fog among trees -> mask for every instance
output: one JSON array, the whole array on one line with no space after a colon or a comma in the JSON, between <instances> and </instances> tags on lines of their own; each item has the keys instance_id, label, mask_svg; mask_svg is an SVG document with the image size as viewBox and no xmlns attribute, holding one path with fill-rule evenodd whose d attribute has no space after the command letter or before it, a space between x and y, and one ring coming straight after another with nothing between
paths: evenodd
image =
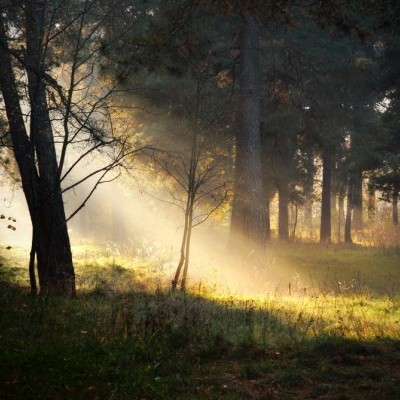
<instances>
[{"instance_id":1,"label":"fog among trees","mask_svg":"<svg viewBox=\"0 0 400 400\"><path fill-rule=\"evenodd\" d=\"M16 200L24 210L13 211L22 216L21 227L31 225L31 287L33 292L75 294L75 280L70 236L78 241L138 245L142 240L167 243L158 223L142 218L148 205L164 215L175 233L177 268L171 288L176 288L182 272L181 289L185 289L192 244L196 246L196 228L203 232L197 243L209 240L206 252L233 257L237 262L267 269L269 249L277 240L376 245L382 238L382 228L389 246L398 243L398 201L400 186L400 145L398 103L399 56L397 23L392 11L397 2L317 2L285 1L255 2L193 1L36 0L1 2L0 31L1 157L4 192L23 189L26 205ZM4 241L28 240L18 229ZM2 234L12 232L4 225Z\"/></svg>"}]
</instances>

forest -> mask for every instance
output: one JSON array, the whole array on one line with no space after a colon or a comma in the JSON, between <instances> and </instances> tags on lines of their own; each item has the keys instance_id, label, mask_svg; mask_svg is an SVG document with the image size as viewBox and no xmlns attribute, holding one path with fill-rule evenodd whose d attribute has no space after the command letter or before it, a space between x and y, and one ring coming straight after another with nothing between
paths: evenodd
<instances>
[{"instance_id":1,"label":"forest","mask_svg":"<svg viewBox=\"0 0 400 400\"><path fill-rule=\"evenodd\" d=\"M391 0L0 0L0 399L343 399L400 399L400 229L398 212L400 189L400 77L400 2Z\"/></svg>"}]
</instances>

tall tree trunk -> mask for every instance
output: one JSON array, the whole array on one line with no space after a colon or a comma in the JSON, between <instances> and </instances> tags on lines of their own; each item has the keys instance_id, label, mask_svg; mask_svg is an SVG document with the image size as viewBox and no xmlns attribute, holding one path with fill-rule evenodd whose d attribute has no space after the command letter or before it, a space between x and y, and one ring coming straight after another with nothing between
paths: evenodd
<instances>
[{"instance_id":1,"label":"tall tree trunk","mask_svg":"<svg viewBox=\"0 0 400 400\"><path fill-rule=\"evenodd\" d=\"M349 244L353 243L352 240L351 231L352 219L353 195L353 186L350 178L349 180L347 198L347 206L345 222L344 241L345 243L349 243Z\"/></svg>"},{"instance_id":2,"label":"tall tree trunk","mask_svg":"<svg viewBox=\"0 0 400 400\"><path fill-rule=\"evenodd\" d=\"M362 203L362 171L358 171L354 176L353 199L353 228L356 230L361 230L363 227Z\"/></svg>"},{"instance_id":3,"label":"tall tree trunk","mask_svg":"<svg viewBox=\"0 0 400 400\"><path fill-rule=\"evenodd\" d=\"M14 75L2 15L0 22L0 86L3 96L13 144L14 153L20 172L23 189L32 221L34 245L31 249L37 254L37 259L40 293L45 294L59 293L66 294L75 294L75 278L72 262L72 258L59 180L58 168L53 137L47 104L46 91L44 76L45 72L42 47L42 38L44 22L44 1L25 1L27 51L25 60L28 77L28 87L31 111L31 134L29 138L23 121L18 92ZM36 156L38 163L38 171L35 164Z\"/></svg>"},{"instance_id":4,"label":"tall tree trunk","mask_svg":"<svg viewBox=\"0 0 400 400\"><path fill-rule=\"evenodd\" d=\"M288 209L289 203L286 188L283 188L284 184L280 183L278 186L278 238L281 240L287 241L289 237L289 216Z\"/></svg>"},{"instance_id":5,"label":"tall tree trunk","mask_svg":"<svg viewBox=\"0 0 400 400\"><path fill-rule=\"evenodd\" d=\"M237 117L239 127L236 138L235 183L235 189L231 220L231 244L233 248L241 247L245 254L251 252L259 257L264 257L266 237L266 216L265 197L263 193L260 136L260 78L259 55L259 41L258 24L254 15L246 14L244 18L239 40L240 54L240 96Z\"/></svg>"},{"instance_id":6,"label":"tall tree trunk","mask_svg":"<svg viewBox=\"0 0 400 400\"><path fill-rule=\"evenodd\" d=\"M331 185L331 192L330 198L331 210L331 236L335 238L335 232L336 234L338 228L337 225L338 216L337 199L337 193L332 188L336 185Z\"/></svg>"},{"instance_id":7,"label":"tall tree trunk","mask_svg":"<svg viewBox=\"0 0 400 400\"><path fill-rule=\"evenodd\" d=\"M399 222L398 213L398 192L395 188L392 199L392 220L393 224L397 226Z\"/></svg>"},{"instance_id":8,"label":"tall tree trunk","mask_svg":"<svg viewBox=\"0 0 400 400\"><path fill-rule=\"evenodd\" d=\"M291 235L291 240L295 240L296 238L296 232L298 220L298 205L296 204L295 203L291 209L291 224L292 228Z\"/></svg>"},{"instance_id":9,"label":"tall tree trunk","mask_svg":"<svg viewBox=\"0 0 400 400\"><path fill-rule=\"evenodd\" d=\"M272 164L272 160L274 144L274 138L270 137L267 132L261 132L260 134L262 158L262 176L263 192L266 199L265 202L265 237L267 241L271 239L271 227L270 204L272 199L275 193L275 188L274 186L271 172L273 167Z\"/></svg>"},{"instance_id":10,"label":"tall tree trunk","mask_svg":"<svg viewBox=\"0 0 400 400\"><path fill-rule=\"evenodd\" d=\"M270 201L268 198L265 203L265 240L269 241L271 238L271 231L270 212Z\"/></svg>"},{"instance_id":11,"label":"tall tree trunk","mask_svg":"<svg viewBox=\"0 0 400 400\"><path fill-rule=\"evenodd\" d=\"M36 247L41 294L75 294L75 278L70 244L63 202L59 180L59 174L55 146L47 101L45 75L45 56L43 46L43 40L45 21L45 0L32 0L25 3L26 39L26 58L28 81L28 89L31 111L31 141L35 147L38 164L40 183L39 187L40 205L39 217L41 221L40 229L35 229Z\"/></svg>"},{"instance_id":12,"label":"tall tree trunk","mask_svg":"<svg viewBox=\"0 0 400 400\"><path fill-rule=\"evenodd\" d=\"M314 168L310 168L310 170L307 175L307 179L304 186L304 190L306 195L306 200L304 206L304 228L311 237L312 232L313 212L313 204L314 182L315 176ZM314 153L309 151L308 158L308 162L314 166Z\"/></svg>"},{"instance_id":13,"label":"tall tree trunk","mask_svg":"<svg viewBox=\"0 0 400 400\"><path fill-rule=\"evenodd\" d=\"M30 253L29 264L29 272L31 295L36 295L38 291L37 286L35 271L35 267L36 249L35 247L36 245L35 233L33 231L32 236L32 240Z\"/></svg>"},{"instance_id":14,"label":"tall tree trunk","mask_svg":"<svg viewBox=\"0 0 400 400\"><path fill-rule=\"evenodd\" d=\"M34 273L34 261L36 252L35 239L35 230L39 232L42 228L39 212L40 201L38 188L39 184L39 179L34 160L34 149L26 131L19 99L19 95L13 70L11 57L8 48L7 38L2 14L0 12L0 86L5 106L13 148L14 156L18 166L23 190L27 204L33 228L31 253L30 256L29 269L31 288L32 293L37 293L36 281Z\"/></svg>"},{"instance_id":15,"label":"tall tree trunk","mask_svg":"<svg viewBox=\"0 0 400 400\"><path fill-rule=\"evenodd\" d=\"M186 254L185 256L188 232L189 220L189 208L188 210L190 199L190 195L188 194L187 202L186 206L185 215L184 229L182 239L180 253L180 258L175 274L174 278L171 283L171 291L173 292L175 291L178 284L182 269L183 266L185 262Z\"/></svg>"},{"instance_id":16,"label":"tall tree trunk","mask_svg":"<svg viewBox=\"0 0 400 400\"><path fill-rule=\"evenodd\" d=\"M324 149L322 154L323 168L322 189L321 212L320 237L320 242L331 242L331 182L332 164L332 160L328 149Z\"/></svg>"},{"instance_id":17,"label":"tall tree trunk","mask_svg":"<svg viewBox=\"0 0 400 400\"><path fill-rule=\"evenodd\" d=\"M313 207L313 203L312 199L308 199L305 204L304 207L304 222L306 230L308 230L310 233L312 229L312 219Z\"/></svg>"},{"instance_id":18,"label":"tall tree trunk","mask_svg":"<svg viewBox=\"0 0 400 400\"><path fill-rule=\"evenodd\" d=\"M338 197L338 242L340 243L342 239L344 229L345 221L344 202L345 198L345 194L341 192Z\"/></svg>"},{"instance_id":19,"label":"tall tree trunk","mask_svg":"<svg viewBox=\"0 0 400 400\"><path fill-rule=\"evenodd\" d=\"M191 204L189 212L188 227L187 237L186 241L185 256L184 267L182 275L181 286L180 288L182 292L186 290L186 286L188 270L190 255L190 250L191 238L193 226L193 204Z\"/></svg>"},{"instance_id":20,"label":"tall tree trunk","mask_svg":"<svg viewBox=\"0 0 400 400\"><path fill-rule=\"evenodd\" d=\"M368 183L368 218L369 222L373 222L375 220L376 210L376 203L375 186L374 182L370 179Z\"/></svg>"}]
</instances>

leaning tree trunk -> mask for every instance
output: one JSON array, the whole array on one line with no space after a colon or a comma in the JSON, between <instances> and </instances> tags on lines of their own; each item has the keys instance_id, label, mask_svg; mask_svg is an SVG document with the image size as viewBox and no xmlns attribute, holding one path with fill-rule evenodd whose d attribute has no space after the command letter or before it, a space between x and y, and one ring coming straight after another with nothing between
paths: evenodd
<instances>
[{"instance_id":1,"label":"leaning tree trunk","mask_svg":"<svg viewBox=\"0 0 400 400\"><path fill-rule=\"evenodd\" d=\"M186 242L185 255L184 268L183 270L181 283L180 290L182 291L186 291L186 286L188 271L190 252L191 238L193 226L193 204L191 204L189 212L188 225L187 235Z\"/></svg>"},{"instance_id":2,"label":"leaning tree trunk","mask_svg":"<svg viewBox=\"0 0 400 400\"><path fill-rule=\"evenodd\" d=\"M183 235L181 245L180 255L180 259L176 270L174 278L171 283L171 291L173 292L175 291L178 284L182 269L184 265L186 257L186 246L188 233L189 221L189 210L190 198L190 194L188 194L185 213L185 218Z\"/></svg>"},{"instance_id":3,"label":"leaning tree trunk","mask_svg":"<svg viewBox=\"0 0 400 400\"><path fill-rule=\"evenodd\" d=\"M35 247L37 256L40 290L42 294L66 294L71 295L75 294L75 278L70 244L60 184L60 179L54 141L47 100L43 40L45 21L45 0L40 0L25 1L26 35L26 64L28 79L28 89L31 112L31 141L35 148L40 179L39 192L40 202L39 209L40 226L34 226L36 243Z\"/></svg>"},{"instance_id":4,"label":"leaning tree trunk","mask_svg":"<svg viewBox=\"0 0 400 400\"><path fill-rule=\"evenodd\" d=\"M3 98L11 137L14 156L18 166L23 190L27 204L33 228L32 243L29 266L29 270L31 287L31 292L35 294L37 291L34 267L35 251L35 230L41 229L41 222L39 216L39 205L40 203L38 185L39 187L39 178L35 164L34 149L26 131L19 99L19 95L12 65L12 61L8 47L6 33L2 14L0 12L0 88Z\"/></svg>"},{"instance_id":5,"label":"leaning tree trunk","mask_svg":"<svg viewBox=\"0 0 400 400\"><path fill-rule=\"evenodd\" d=\"M320 242L331 242L331 182L332 164L332 160L328 149L324 149L322 154L323 168L322 189L321 212L320 238Z\"/></svg>"},{"instance_id":6,"label":"leaning tree trunk","mask_svg":"<svg viewBox=\"0 0 400 400\"><path fill-rule=\"evenodd\" d=\"M231 247L240 248L243 254L250 253L256 255L257 259L262 259L264 255L266 236L266 216L265 197L263 193L260 136L260 88L259 41L258 24L254 15L246 14L240 33L239 45L240 49L240 95L237 115L238 125L236 140L235 181L235 190L232 208L231 227Z\"/></svg>"}]
</instances>

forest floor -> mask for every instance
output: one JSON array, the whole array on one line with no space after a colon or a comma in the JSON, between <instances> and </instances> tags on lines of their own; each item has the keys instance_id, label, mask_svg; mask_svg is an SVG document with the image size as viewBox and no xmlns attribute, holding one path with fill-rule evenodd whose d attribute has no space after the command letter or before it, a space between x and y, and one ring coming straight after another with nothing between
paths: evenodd
<instances>
[{"instance_id":1,"label":"forest floor","mask_svg":"<svg viewBox=\"0 0 400 400\"><path fill-rule=\"evenodd\" d=\"M129 257L121 251L91 247L75 247L78 294L76 299L30 297L24 256L28 249L2 250L0 264L0 399L89 399L233 399L399 399L400 392L400 249L378 249L333 245L324 247L308 244L275 245L268 255L269 263L265 271L253 270L248 280L258 282L252 294L248 289L245 294L200 281L195 282L186 293L170 294L167 288L169 261L143 251ZM269 280L269 286L262 282Z\"/></svg>"}]
</instances>

